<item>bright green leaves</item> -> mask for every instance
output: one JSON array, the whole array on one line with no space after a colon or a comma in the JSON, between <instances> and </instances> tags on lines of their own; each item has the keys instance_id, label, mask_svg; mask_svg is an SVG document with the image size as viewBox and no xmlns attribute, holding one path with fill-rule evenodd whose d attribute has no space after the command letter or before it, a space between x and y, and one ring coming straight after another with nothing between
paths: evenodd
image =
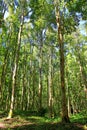
<instances>
[{"instance_id":1,"label":"bright green leaves","mask_svg":"<svg viewBox=\"0 0 87 130\"><path fill-rule=\"evenodd\" d=\"M37 20L37 22L39 18L40 22L42 18L44 22L45 21L48 21L49 19L49 23L52 18L53 17L54 20L55 18L52 16L54 16L56 15L52 15L53 9L54 11L53 5L49 5L46 0L44 1L45 0L40 0L34 1L34 5L33 3L33 0L31 0L30 5L30 7L32 11L31 17L30 17L33 23L34 22Z\"/></svg>"},{"instance_id":2,"label":"bright green leaves","mask_svg":"<svg viewBox=\"0 0 87 130\"><path fill-rule=\"evenodd\" d=\"M35 25L38 27L43 28L45 25L44 19L45 21L45 19L42 15L40 18L39 17L37 21L35 21Z\"/></svg>"}]
</instances>

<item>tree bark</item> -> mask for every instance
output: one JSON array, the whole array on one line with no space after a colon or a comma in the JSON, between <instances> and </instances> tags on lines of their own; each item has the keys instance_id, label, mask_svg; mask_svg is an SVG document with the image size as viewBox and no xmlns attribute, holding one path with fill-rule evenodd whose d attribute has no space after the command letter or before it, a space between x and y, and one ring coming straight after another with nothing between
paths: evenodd
<instances>
[{"instance_id":1,"label":"tree bark","mask_svg":"<svg viewBox=\"0 0 87 130\"><path fill-rule=\"evenodd\" d=\"M42 82L42 50L43 46L42 35L42 31L41 34L40 44L39 57L39 109L43 108L42 107L42 87L43 89Z\"/></svg>"},{"instance_id":2,"label":"tree bark","mask_svg":"<svg viewBox=\"0 0 87 130\"><path fill-rule=\"evenodd\" d=\"M51 119L53 116L53 96L52 92L53 94L52 83L52 56L51 47L49 47L49 66L48 79L48 101L49 105L48 103L49 109L49 113L50 111L49 116Z\"/></svg>"},{"instance_id":3,"label":"tree bark","mask_svg":"<svg viewBox=\"0 0 87 130\"><path fill-rule=\"evenodd\" d=\"M15 91L15 87L16 77L18 65L19 56L21 41L21 35L22 31L23 23L24 18L22 14L21 18L21 22L19 30L18 37L17 48L16 49L14 61L12 75L12 91L11 95L12 93L11 98L10 111L9 110L8 118L11 118L13 115L14 103Z\"/></svg>"},{"instance_id":4,"label":"tree bark","mask_svg":"<svg viewBox=\"0 0 87 130\"><path fill-rule=\"evenodd\" d=\"M64 23L63 22L61 14L60 16L59 2L60 4L59 0L57 1L55 1L56 13L55 11L56 16L56 20L58 28L58 41L59 45L60 59L60 72L61 86L62 99L61 103L62 101L62 122L67 122L65 123L70 122L68 114L68 111L66 99L66 95L65 82L65 71L64 73L65 69L65 65L64 62L65 64L64 53L64 46L63 31Z\"/></svg>"}]
</instances>

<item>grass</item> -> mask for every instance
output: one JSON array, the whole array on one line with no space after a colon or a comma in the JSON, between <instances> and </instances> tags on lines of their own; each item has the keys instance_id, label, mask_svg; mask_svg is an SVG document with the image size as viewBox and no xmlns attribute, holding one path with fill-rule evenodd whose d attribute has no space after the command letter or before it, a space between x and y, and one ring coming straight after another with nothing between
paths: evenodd
<instances>
[{"instance_id":1,"label":"grass","mask_svg":"<svg viewBox=\"0 0 87 130\"><path fill-rule=\"evenodd\" d=\"M87 130L87 116L84 112L74 115L70 117L71 123L66 123L68 124L62 123L60 118L53 118L51 119L46 117L42 117L38 116L34 113L33 114L29 112L23 112L17 111L16 113L15 111L14 117L11 119L7 120L5 116L4 118L4 113L6 116L6 112L0 112L0 116L1 130Z\"/></svg>"},{"instance_id":2,"label":"grass","mask_svg":"<svg viewBox=\"0 0 87 130\"><path fill-rule=\"evenodd\" d=\"M87 124L87 112L85 111L82 112L72 116L71 118L71 122L77 122L81 124Z\"/></svg>"}]
</instances>

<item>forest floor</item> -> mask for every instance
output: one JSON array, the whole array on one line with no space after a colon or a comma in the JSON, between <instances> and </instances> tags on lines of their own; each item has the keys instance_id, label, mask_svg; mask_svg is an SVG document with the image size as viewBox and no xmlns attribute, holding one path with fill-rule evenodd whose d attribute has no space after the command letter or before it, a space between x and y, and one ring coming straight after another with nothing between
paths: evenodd
<instances>
[{"instance_id":1,"label":"forest floor","mask_svg":"<svg viewBox=\"0 0 87 130\"><path fill-rule=\"evenodd\" d=\"M15 115L13 118L9 119L8 119L4 116L6 115L0 114L0 130L87 130L87 115L86 117L76 114L78 115L73 116L70 118L71 122L72 123L61 123L60 119L58 118L48 119L50 118L43 117L23 115L22 116L20 115Z\"/></svg>"}]
</instances>

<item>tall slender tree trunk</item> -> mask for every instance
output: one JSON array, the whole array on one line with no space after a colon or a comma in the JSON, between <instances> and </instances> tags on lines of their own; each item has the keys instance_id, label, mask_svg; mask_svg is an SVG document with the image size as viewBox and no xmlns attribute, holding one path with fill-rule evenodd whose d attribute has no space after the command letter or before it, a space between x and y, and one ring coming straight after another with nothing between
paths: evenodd
<instances>
[{"instance_id":1,"label":"tall slender tree trunk","mask_svg":"<svg viewBox=\"0 0 87 130\"><path fill-rule=\"evenodd\" d=\"M43 89L42 82L42 57L43 59L42 52L43 45L42 38L42 32L41 35L40 45L39 54L39 109L43 108L42 107L42 87Z\"/></svg>"},{"instance_id":2,"label":"tall slender tree trunk","mask_svg":"<svg viewBox=\"0 0 87 130\"><path fill-rule=\"evenodd\" d=\"M53 94L52 81L52 56L51 47L49 47L49 64L48 77L48 101L49 105L48 103L49 109L49 113L50 111L49 115L51 119L53 115Z\"/></svg>"},{"instance_id":3,"label":"tall slender tree trunk","mask_svg":"<svg viewBox=\"0 0 87 130\"><path fill-rule=\"evenodd\" d=\"M22 110L28 109L27 108L27 102L26 104L27 100L27 93L26 95L27 91L27 77L26 76L27 72L26 74L27 70L27 62L26 64L27 60L26 49L26 45L24 45L24 50L23 63L23 72L22 70L23 75L22 84L22 88L21 101L21 106Z\"/></svg>"},{"instance_id":4,"label":"tall slender tree trunk","mask_svg":"<svg viewBox=\"0 0 87 130\"><path fill-rule=\"evenodd\" d=\"M64 24L62 18L61 14L60 16L59 2L60 4L59 0L55 0L56 13L55 11L56 15L56 20L58 28L58 41L59 45L60 59L60 74L61 78L60 76L61 82L61 86L62 100L61 99L62 105L62 122L70 122L68 114L68 111L66 99L66 95L65 82L65 71L64 73L65 69L65 68L64 62L65 63L64 59L65 61L64 56L64 46L63 31L64 31L63 28L64 25L62 24Z\"/></svg>"},{"instance_id":5,"label":"tall slender tree trunk","mask_svg":"<svg viewBox=\"0 0 87 130\"><path fill-rule=\"evenodd\" d=\"M33 76L32 79L33 77L32 82L33 82L32 85L33 89L32 87L33 92L32 95L32 107L34 111L35 105L35 62L34 60L33 72Z\"/></svg>"},{"instance_id":6,"label":"tall slender tree trunk","mask_svg":"<svg viewBox=\"0 0 87 130\"><path fill-rule=\"evenodd\" d=\"M66 73L65 71L66 75L66 83L67 89L66 87L67 91L66 89L67 93L67 100L68 112L69 117L71 113L70 109L71 103L72 105L70 98L70 93L69 84L69 80L68 75L69 77L68 70L69 72L68 67L67 65L66 68Z\"/></svg>"},{"instance_id":7,"label":"tall slender tree trunk","mask_svg":"<svg viewBox=\"0 0 87 130\"><path fill-rule=\"evenodd\" d=\"M24 18L22 14L21 19L21 21L19 29L18 38L17 46L15 54L13 67L12 76L12 90L11 97L10 110L8 116L8 118L11 118L13 115L14 103L15 91L15 87L16 77L18 65L19 56L21 41L21 35L22 31L23 23Z\"/></svg>"}]
</instances>

